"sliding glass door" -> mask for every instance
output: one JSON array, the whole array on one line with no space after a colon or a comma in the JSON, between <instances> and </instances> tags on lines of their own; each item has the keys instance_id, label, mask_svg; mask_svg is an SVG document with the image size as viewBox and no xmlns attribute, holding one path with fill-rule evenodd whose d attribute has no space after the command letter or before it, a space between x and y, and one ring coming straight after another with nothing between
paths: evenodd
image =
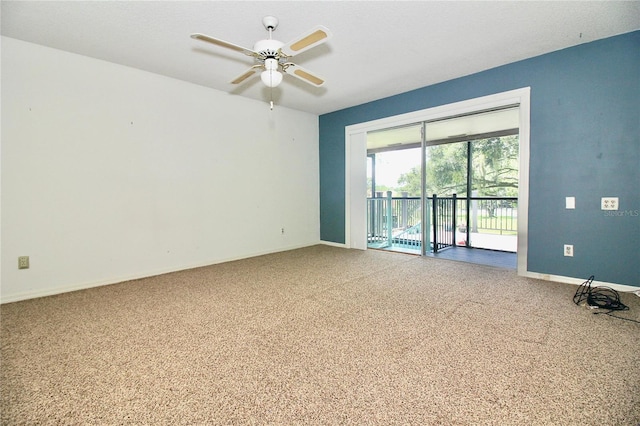
<instances>
[{"instance_id":1,"label":"sliding glass door","mask_svg":"<svg viewBox=\"0 0 640 426\"><path fill-rule=\"evenodd\" d=\"M517 244L518 145L518 107L508 107L498 109L397 127L367 133L368 179L367 210L368 247L424 254L440 251L452 247L463 246L515 252Z\"/></svg>"},{"instance_id":2,"label":"sliding glass door","mask_svg":"<svg viewBox=\"0 0 640 426\"><path fill-rule=\"evenodd\" d=\"M421 161L422 156L421 123L367 134L367 158L368 162L367 181L368 186L367 201L367 219L368 247L413 253L421 253L422 240L421 235L422 212L421 207L422 186L421 175L422 166Z\"/></svg>"}]
</instances>

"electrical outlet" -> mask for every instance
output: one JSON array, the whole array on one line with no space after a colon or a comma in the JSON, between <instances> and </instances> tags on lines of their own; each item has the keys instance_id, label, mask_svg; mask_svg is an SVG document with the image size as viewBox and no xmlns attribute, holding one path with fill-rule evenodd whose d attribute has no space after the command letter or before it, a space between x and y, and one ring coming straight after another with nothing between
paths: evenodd
<instances>
[{"instance_id":1,"label":"electrical outlet","mask_svg":"<svg viewBox=\"0 0 640 426\"><path fill-rule=\"evenodd\" d=\"M564 248L564 256L571 257L573 257L574 253L574 249L573 245L566 245L565 243Z\"/></svg>"},{"instance_id":2,"label":"electrical outlet","mask_svg":"<svg viewBox=\"0 0 640 426\"><path fill-rule=\"evenodd\" d=\"M22 256L18 257L18 269L28 269L29 267L29 256Z\"/></svg>"},{"instance_id":3,"label":"electrical outlet","mask_svg":"<svg viewBox=\"0 0 640 426\"><path fill-rule=\"evenodd\" d=\"M618 197L602 197L601 200L601 209L604 210L618 210L619 206L619 202Z\"/></svg>"},{"instance_id":4,"label":"electrical outlet","mask_svg":"<svg viewBox=\"0 0 640 426\"><path fill-rule=\"evenodd\" d=\"M283 228L285 227L281 228L281 234L284 234L285 232L285 228Z\"/></svg>"}]
</instances>

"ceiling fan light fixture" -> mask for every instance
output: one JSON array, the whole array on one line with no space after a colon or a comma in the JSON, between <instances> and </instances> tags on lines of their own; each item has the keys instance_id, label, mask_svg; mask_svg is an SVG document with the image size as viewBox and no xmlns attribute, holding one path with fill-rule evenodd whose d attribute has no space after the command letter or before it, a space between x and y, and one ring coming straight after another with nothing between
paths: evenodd
<instances>
[{"instance_id":1,"label":"ceiling fan light fixture","mask_svg":"<svg viewBox=\"0 0 640 426\"><path fill-rule=\"evenodd\" d=\"M275 70L266 70L261 73L261 79L264 84L268 87L276 87L282 82L283 76L279 71Z\"/></svg>"},{"instance_id":2,"label":"ceiling fan light fixture","mask_svg":"<svg viewBox=\"0 0 640 426\"><path fill-rule=\"evenodd\" d=\"M277 70L278 65L278 61L276 59L272 58L267 58L264 63L266 71L267 70Z\"/></svg>"}]
</instances>

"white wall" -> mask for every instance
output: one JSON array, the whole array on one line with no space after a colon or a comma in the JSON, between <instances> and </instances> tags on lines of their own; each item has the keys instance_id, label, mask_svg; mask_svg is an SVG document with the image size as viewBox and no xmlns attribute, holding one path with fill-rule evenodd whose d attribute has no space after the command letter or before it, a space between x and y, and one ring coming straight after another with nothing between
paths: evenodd
<instances>
[{"instance_id":1,"label":"white wall","mask_svg":"<svg viewBox=\"0 0 640 426\"><path fill-rule=\"evenodd\" d=\"M2 41L1 264L1 301L6 302L93 286L319 243L319 193L318 116L280 107L270 111L267 104L126 67L4 37ZM17 257L30 255L31 269L17 270Z\"/></svg>"}]
</instances>

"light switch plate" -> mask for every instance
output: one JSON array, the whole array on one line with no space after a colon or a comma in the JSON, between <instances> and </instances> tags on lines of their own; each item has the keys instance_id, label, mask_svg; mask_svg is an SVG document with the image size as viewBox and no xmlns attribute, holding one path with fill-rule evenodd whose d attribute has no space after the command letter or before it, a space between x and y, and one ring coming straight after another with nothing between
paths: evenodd
<instances>
[{"instance_id":1,"label":"light switch plate","mask_svg":"<svg viewBox=\"0 0 640 426\"><path fill-rule=\"evenodd\" d=\"M575 197L566 197L566 209L575 209Z\"/></svg>"}]
</instances>

